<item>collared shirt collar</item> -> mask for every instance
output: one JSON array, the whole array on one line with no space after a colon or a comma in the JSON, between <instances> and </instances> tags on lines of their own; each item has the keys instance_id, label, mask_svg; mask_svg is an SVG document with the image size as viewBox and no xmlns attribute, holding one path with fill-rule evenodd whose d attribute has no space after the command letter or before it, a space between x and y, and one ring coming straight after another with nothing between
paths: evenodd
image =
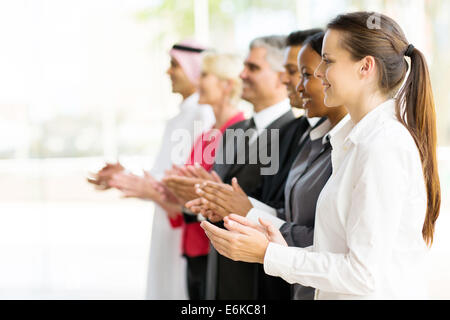
<instances>
[{"instance_id":1,"label":"collared shirt collar","mask_svg":"<svg viewBox=\"0 0 450 320\"><path fill-rule=\"evenodd\" d=\"M354 126L353 130L349 133L348 138L353 144L356 144L367 136L371 131L373 124L378 122L374 120L379 119L385 119L395 117L395 99L389 99L376 107L368 113Z\"/></svg>"},{"instance_id":2,"label":"collared shirt collar","mask_svg":"<svg viewBox=\"0 0 450 320\"><path fill-rule=\"evenodd\" d=\"M310 131L310 139L313 141L322 138L330 131L331 125L330 121L327 118L325 121Z\"/></svg>"},{"instance_id":3,"label":"collared shirt collar","mask_svg":"<svg viewBox=\"0 0 450 320\"><path fill-rule=\"evenodd\" d=\"M291 110L289 99L286 98L280 102L256 113L254 113L253 117L255 124L257 130L265 129L267 127L274 121L285 113Z\"/></svg>"},{"instance_id":4,"label":"collared shirt collar","mask_svg":"<svg viewBox=\"0 0 450 320\"><path fill-rule=\"evenodd\" d=\"M330 132L329 137L331 145L334 151L335 150L339 150L340 148L344 143L348 135L351 131L353 129L354 125L349 114L347 114Z\"/></svg>"},{"instance_id":5,"label":"collared shirt collar","mask_svg":"<svg viewBox=\"0 0 450 320\"><path fill-rule=\"evenodd\" d=\"M346 126L349 121L351 121L350 119L350 115L348 114L346 114L328 133L324 136L323 137L322 143L325 144L331 140L331 137L335 136L344 126Z\"/></svg>"},{"instance_id":6,"label":"collared shirt collar","mask_svg":"<svg viewBox=\"0 0 450 320\"><path fill-rule=\"evenodd\" d=\"M310 118L306 117L307 120L311 128L312 128L322 119L319 117L314 117Z\"/></svg>"}]
</instances>

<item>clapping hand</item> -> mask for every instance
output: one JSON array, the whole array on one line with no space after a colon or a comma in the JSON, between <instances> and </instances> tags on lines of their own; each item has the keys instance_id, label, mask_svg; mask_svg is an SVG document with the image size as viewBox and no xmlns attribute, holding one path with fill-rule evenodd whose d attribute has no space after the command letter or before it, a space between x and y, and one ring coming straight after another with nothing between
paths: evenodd
<instances>
[{"instance_id":1,"label":"clapping hand","mask_svg":"<svg viewBox=\"0 0 450 320\"><path fill-rule=\"evenodd\" d=\"M232 213L234 213L245 217L253 206L247 196L238 183L237 179L233 177L231 186L227 184L208 181L196 186L196 192L201 198L201 204L205 210L209 210L219 215L223 218Z\"/></svg>"},{"instance_id":2,"label":"clapping hand","mask_svg":"<svg viewBox=\"0 0 450 320\"><path fill-rule=\"evenodd\" d=\"M263 263L266 250L270 241L283 245L288 246L278 229L268 222L260 218L259 221L260 225L256 224L245 218L235 214L231 214L224 219L226 230L215 226L207 221L203 221L201 225L216 250L221 254L235 261L240 261L254 263Z\"/></svg>"},{"instance_id":3,"label":"clapping hand","mask_svg":"<svg viewBox=\"0 0 450 320\"><path fill-rule=\"evenodd\" d=\"M162 196L158 187L159 182L151 176L151 174L145 171L143 176L138 176L131 173L120 172L113 175L109 183L111 187L113 187L123 192L124 197L129 198L131 197L156 201Z\"/></svg>"},{"instance_id":4,"label":"clapping hand","mask_svg":"<svg viewBox=\"0 0 450 320\"><path fill-rule=\"evenodd\" d=\"M88 177L87 180L89 183L94 184L97 190L106 190L111 188L110 181L112 178L114 174L124 171L126 169L119 163L112 164L108 162L105 166L96 173L92 174L92 177Z\"/></svg>"}]
</instances>

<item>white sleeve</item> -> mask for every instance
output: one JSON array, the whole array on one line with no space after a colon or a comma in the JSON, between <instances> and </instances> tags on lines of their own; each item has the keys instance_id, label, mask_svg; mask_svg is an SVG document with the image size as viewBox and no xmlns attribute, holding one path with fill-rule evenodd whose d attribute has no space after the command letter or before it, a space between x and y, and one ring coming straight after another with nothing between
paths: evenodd
<instances>
[{"instance_id":1,"label":"white sleeve","mask_svg":"<svg viewBox=\"0 0 450 320\"><path fill-rule=\"evenodd\" d=\"M392 263L392 255L393 247L400 229L400 218L403 212L404 203L408 201L407 194L408 172L411 162L408 158L415 157L409 152L400 152L391 148L374 147L360 152L365 156L357 156L354 176L356 180L348 182L354 186L351 195L351 206L346 218L345 232L342 236L347 240L348 253L315 252L293 247L286 247L272 243L268 246L264 260L264 269L267 274L281 277L289 283L297 283L325 291L344 294L363 295L372 293L380 284L378 280L381 269ZM364 147L359 145L360 151Z\"/></svg>"},{"instance_id":2,"label":"white sleeve","mask_svg":"<svg viewBox=\"0 0 450 320\"><path fill-rule=\"evenodd\" d=\"M246 217L251 221L255 223L259 223L259 218L261 218L265 220L270 222L272 224L278 229L280 229L283 224L287 222L279 218L275 215L275 216L271 214L266 211L256 208L252 208L248 213Z\"/></svg>"},{"instance_id":3,"label":"white sleeve","mask_svg":"<svg viewBox=\"0 0 450 320\"><path fill-rule=\"evenodd\" d=\"M266 204L251 197L248 197L249 201L250 201L254 208L260 209L267 212L268 213L275 216L277 215L277 213L276 209L267 205Z\"/></svg>"},{"instance_id":4,"label":"white sleeve","mask_svg":"<svg viewBox=\"0 0 450 320\"><path fill-rule=\"evenodd\" d=\"M276 209L269 206L253 198L249 197L248 198L254 207L248 212L246 217L251 221L255 223L259 223L258 218L262 218L270 222L278 229L282 228L281 227L286 221L278 218Z\"/></svg>"}]
</instances>

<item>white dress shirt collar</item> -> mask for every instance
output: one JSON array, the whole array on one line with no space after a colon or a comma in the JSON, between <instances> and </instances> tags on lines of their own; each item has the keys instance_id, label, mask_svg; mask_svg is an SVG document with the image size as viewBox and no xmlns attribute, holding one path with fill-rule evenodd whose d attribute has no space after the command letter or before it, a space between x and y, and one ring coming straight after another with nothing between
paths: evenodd
<instances>
[{"instance_id":1,"label":"white dress shirt collar","mask_svg":"<svg viewBox=\"0 0 450 320\"><path fill-rule=\"evenodd\" d=\"M311 128L312 128L322 119L319 117L314 117L310 118L306 117L307 120Z\"/></svg>"},{"instance_id":2,"label":"white dress shirt collar","mask_svg":"<svg viewBox=\"0 0 450 320\"><path fill-rule=\"evenodd\" d=\"M325 121L310 131L310 139L313 141L323 137L330 131L331 125L330 121L327 118Z\"/></svg>"},{"instance_id":3,"label":"white dress shirt collar","mask_svg":"<svg viewBox=\"0 0 450 320\"><path fill-rule=\"evenodd\" d=\"M325 144L334 136L340 131L342 136L343 134L347 135L349 131L347 126L347 131L341 132L341 129L347 125L350 120L351 123L350 115L348 114L342 118L335 126L331 128L331 124L329 120L326 120L316 128L312 129L310 133L310 137L312 141L322 138L322 144Z\"/></svg>"},{"instance_id":4,"label":"white dress shirt collar","mask_svg":"<svg viewBox=\"0 0 450 320\"><path fill-rule=\"evenodd\" d=\"M253 117L255 124L257 130L266 129L271 123L290 110L291 110L289 99L286 98L280 102L274 105L264 109L256 113L254 113Z\"/></svg>"},{"instance_id":5,"label":"white dress shirt collar","mask_svg":"<svg viewBox=\"0 0 450 320\"><path fill-rule=\"evenodd\" d=\"M354 127L354 124L349 115L348 113L338 124L340 126L336 126L333 131L330 135L330 142L333 149L333 153L335 154L340 150L341 150L346 141L347 137Z\"/></svg>"},{"instance_id":6,"label":"white dress shirt collar","mask_svg":"<svg viewBox=\"0 0 450 320\"><path fill-rule=\"evenodd\" d=\"M356 144L360 141L364 139L367 135L371 133L373 123L378 123L377 119L385 119L395 117L395 99L389 99L376 107L367 114L354 126L353 130L349 133L348 138L352 143Z\"/></svg>"},{"instance_id":7,"label":"white dress shirt collar","mask_svg":"<svg viewBox=\"0 0 450 320\"><path fill-rule=\"evenodd\" d=\"M351 119L349 114L347 114L323 137L323 139L322 143L324 144L332 140L335 136L334 140L335 142L340 136L342 141L345 139L353 126Z\"/></svg>"}]
</instances>

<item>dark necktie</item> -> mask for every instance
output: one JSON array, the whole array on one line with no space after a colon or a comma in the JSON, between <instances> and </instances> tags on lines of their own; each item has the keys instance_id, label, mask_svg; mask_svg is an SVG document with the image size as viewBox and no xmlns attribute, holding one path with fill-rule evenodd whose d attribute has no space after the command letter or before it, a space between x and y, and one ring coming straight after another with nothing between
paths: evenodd
<instances>
[{"instance_id":1,"label":"dark necktie","mask_svg":"<svg viewBox=\"0 0 450 320\"><path fill-rule=\"evenodd\" d=\"M236 139L235 139L233 143L234 145L234 164L243 164L242 161L246 161L248 155L249 149L249 142L251 137L247 137L245 136L244 140ZM244 130L244 134L248 130L256 130L256 125L253 117L249 119L248 119L246 124L242 129ZM244 154L246 158L241 158ZM238 156L240 161L238 163Z\"/></svg>"}]
</instances>

